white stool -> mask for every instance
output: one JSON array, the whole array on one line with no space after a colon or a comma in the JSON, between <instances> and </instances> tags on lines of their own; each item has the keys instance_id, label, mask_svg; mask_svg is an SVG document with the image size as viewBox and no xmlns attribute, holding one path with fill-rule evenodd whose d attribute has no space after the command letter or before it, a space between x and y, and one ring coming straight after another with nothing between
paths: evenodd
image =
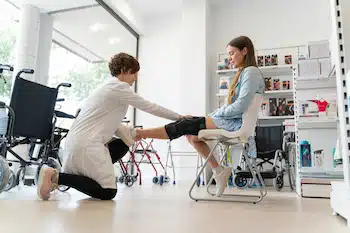
<instances>
[{"instance_id":1,"label":"white stool","mask_svg":"<svg viewBox=\"0 0 350 233\"><path fill-rule=\"evenodd\" d=\"M264 184L263 179L258 169L254 164L254 162L250 162L247 152L248 143L248 139L250 136L254 136L255 129L259 111L262 103L263 98L261 94L256 94L253 99L247 110L242 117L242 127L238 131L230 132L220 129L200 130L198 137L204 141L216 141L215 146L211 150L203 166L199 172L189 191L190 198L196 201L218 201L241 202L249 202L256 203L260 202L267 193L267 190ZM221 197L211 198L205 198L193 197L192 192L198 179L203 172L210 158L219 144L225 146L224 155L221 160L220 165L227 156L228 149L232 146L243 145L242 155L244 157L250 171L242 171L242 175L252 178L255 184L259 187L260 195L225 194L222 194ZM213 179L213 175L207 185L207 190L210 195L214 196L216 195L210 192L209 187ZM249 199L227 198L224 197L249 197ZM236 174L234 170L232 174Z\"/></svg>"}]
</instances>

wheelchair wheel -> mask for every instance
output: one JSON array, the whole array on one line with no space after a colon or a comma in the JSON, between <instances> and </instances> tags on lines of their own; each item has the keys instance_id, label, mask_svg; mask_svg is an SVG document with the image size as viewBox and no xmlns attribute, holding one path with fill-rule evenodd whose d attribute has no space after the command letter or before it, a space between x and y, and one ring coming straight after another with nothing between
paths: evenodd
<instances>
[{"instance_id":1,"label":"wheelchair wheel","mask_svg":"<svg viewBox=\"0 0 350 233\"><path fill-rule=\"evenodd\" d=\"M273 178L273 184L275 188L277 191L281 191L282 190L284 185L284 181L283 174L279 174L274 180Z\"/></svg>"},{"instance_id":2,"label":"wheelchair wheel","mask_svg":"<svg viewBox=\"0 0 350 233\"><path fill-rule=\"evenodd\" d=\"M14 187L16 186L16 177L15 173L11 170L10 171L9 179L8 183L5 188L4 191L6 191L6 192L10 190Z\"/></svg>"},{"instance_id":3,"label":"wheelchair wheel","mask_svg":"<svg viewBox=\"0 0 350 233\"><path fill-rule=\"evenodd\" d=\"M243 188L242 189L246 187L247 187L248 183L248 180L246 178L238 176L237 175L234 179L234 181L235 185L239 188Z\"/></svg>"},{"instance_id":4,"label":"wheelchair wheel","mask_svg":"<svg viewBox=\"0 0 350 233\"><path fill-rule=\"evenodd\" d=\"M0 193L2 193L8 184L10 176L10 169L8 163L4 157L0 155Z\"/></svg>"},{"instance_id":5,"label":"wheelchair wheel","mask_svg":"<svg viewBox=\"0 0 350 233\"><path fill-rule=\"evenodd\" d=\"M24 182L25 176L26 167L20 167L17 172L16 175L16 184L19 189L24 186Z\"/></svg>"}]
</instances>

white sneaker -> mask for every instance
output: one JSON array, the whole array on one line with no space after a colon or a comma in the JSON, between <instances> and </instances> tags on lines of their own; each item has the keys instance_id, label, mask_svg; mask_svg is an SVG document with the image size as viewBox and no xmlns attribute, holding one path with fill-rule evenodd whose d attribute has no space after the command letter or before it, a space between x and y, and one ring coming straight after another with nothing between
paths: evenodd
<instances>
[{"instance_id":1,"label":"white sneaker","mask_svg":"<svg viewBox=\"0 0 350 233\"><path fill-rule=\"evenodd\" d=\"M54 177L58 175L57 170L47 166L48 165L43 165L40 170L38 180L37 191L37 195L43 200L48 200L50 197L51 192L55 190L58 186L58 184L54 183L52 181Z\"/></svg>"},{"instance_id":2,"label":"white sneaker","mask_svg":"<svg viewBox=\"0 0 350 233\"><path fill-rule=\"evenodd\" d=\"M121 124L115 133L116 135L116 136L120 137L120 138L126 145L130 147L131 146L135 143L135 141L132 134L133 128L131 126L127 126L123 124Z\"/></svg>"},{"instance_id":3,"label":"white sneaker","mask_svg":"<svg viewBox=\"0 0 350 233\"><path fill-rule=\"evenodd\" d=\"M232 168L230 167L223 167L222 172L220 174L216 174L214 177L214 178L216 182L216 196L219 197L223 194L227 185L228 179L230 176L232 172Z\"/></svg>"}]
</instances>

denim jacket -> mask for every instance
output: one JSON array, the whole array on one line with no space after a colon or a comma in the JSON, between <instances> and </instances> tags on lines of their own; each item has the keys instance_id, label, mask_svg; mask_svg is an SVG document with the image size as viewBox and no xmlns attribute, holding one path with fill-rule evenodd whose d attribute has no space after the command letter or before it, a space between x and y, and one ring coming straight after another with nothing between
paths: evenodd
<instances>
[{"instance_id":1,"label":"denim jacket","mask_svg":"<svg viewBox=\"0 0 350 233\"><path fill-rule=\"evenodd\" d=\"M235 96L232 97L232 104L226 104L214 111L210 116L217 118L227 119L238 118L242 118L242 114L245 112L252 100L256 93L264 94L265 86L262 73L257 67L251 66L245 68L241 73L236 86L235 91Z\"/></svg>"}]
</instances>

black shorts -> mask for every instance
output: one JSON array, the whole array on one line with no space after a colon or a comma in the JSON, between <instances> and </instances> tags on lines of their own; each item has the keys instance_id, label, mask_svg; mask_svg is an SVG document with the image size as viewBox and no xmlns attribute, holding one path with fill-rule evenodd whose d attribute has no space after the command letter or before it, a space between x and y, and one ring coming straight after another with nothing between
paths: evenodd
<instances>
[{"instance_id":1,"label":"black shorts","mask_svg":"<svg viewBox=\"0 0 350 233\"><path fill-rule=\"evenodd\" d=\"M173 140L182 136L187 135L193 135L197 136L200 130L206 129L206 118L204 117L194 117L190 118L185 118L169 124L165 126L166 131L168 136L170 140Z\"/></svg>"},{"instance_id":2,"label":"black shorts","mask_svg":"<svg viewBox=\"0 0 350 233\"><path fill-rule=\"evenodd\" d=\"M107 144L112 161L113 164L120 160L120 159L126 155L129 150L129 148L121 139L117 138L114 138Z\"/></svg>"}]
</instances>

